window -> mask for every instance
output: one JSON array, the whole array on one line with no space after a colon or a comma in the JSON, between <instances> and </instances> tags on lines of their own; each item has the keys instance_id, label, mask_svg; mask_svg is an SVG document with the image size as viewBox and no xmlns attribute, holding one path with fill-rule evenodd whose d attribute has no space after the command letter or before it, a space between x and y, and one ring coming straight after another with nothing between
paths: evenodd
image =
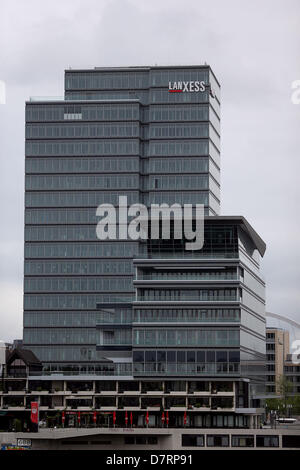
<instances>
[{"instance_id":1,"label":"window","mask_svg":"<svg viewBox=\"0 0 300 470\"><path fill-rule=\"evenodd\" d=\"M254 447L254 436L250 436L244 435L246 436L240 435L242 436L234 435L232 437L232 447Z\"/></svg>"},{"instance_id":2,"label":"window","mask_svg":"<svg viewBox=\"0 0 300 470\"><path fill-rule=\"evenodd\" d=\"M228 447L229 445L229 436L227 435L207 435L207 446L210 447Z\"/></svg>"},{"instance_id":3,"label":"window","mask_svg":"<svg viewBox=\"0 0 300 470\"><path fill-rule=\"evenodd\" d=\"M300 436L298 435L283 435L282 438L282 447L284 448L289 447L296 448L300 448ZM272 436L273 438L276 437L278 442L278 436ZM278 443L277 443L276 447L278 447Z\"/></svg>"},{"instance_id":4,"label":"window","mask_svg":"<svg viewBox=\"0 0 300 470\"><path fill-rule=\"evenodd\" d=\"M124 442L125 444L134 445L134 444L139 445L156 445L158 442L158 440L156 436L125 436L124 438Z\"/></svg>"},{"instance_id":5,"label":"window","mask_svg":"<svg viewBox=\"0 0 300 470\"><path fill-rule=\"evenodd\" d=\"M259 435L261 436L256 436L256 446L259 447L279 447L279 436L263 435ZM297 436L299 440L299 448L300 446L300 440L298 436ZM289 436L282 436L285 437L291 437Z\"/></svg>"},{"instance_id":6,"label":"window","mask_svg":"<svg viewBox=\"0 0 300 470\"><path fill-rule=\"evenodd\" d=\"M204 447L205 438L204 435L184 434L182 436L182 446L185 447Z\"/></svg>"}]
</instances>

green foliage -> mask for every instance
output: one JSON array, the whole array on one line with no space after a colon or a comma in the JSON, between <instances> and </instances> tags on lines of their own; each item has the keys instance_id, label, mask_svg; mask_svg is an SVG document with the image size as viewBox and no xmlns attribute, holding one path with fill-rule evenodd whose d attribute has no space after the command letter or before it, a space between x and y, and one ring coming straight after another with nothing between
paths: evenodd
<instances>
[{"instance_id":1,"label":"green foliage","mask_svg":"<svg viewBox=\"0 0 300 470\"><path fill-rule=\"evenodd\" d=\"M277 382L277 384L278 390L281 396L285 399L286 399L293 389L293 384L284 376L282 374Z\"/></svg>"},{"instance_id":2,"label":"green foliage","mask_svg":"<svg viewBox=\"0 0 300 470\"><path fill-rule=\"evenodd\" d=\"M13 423L13 427L16 433L17 432L22 432L22 425L21 420L16 418L17 419L14 419Z\"/></svg>"},{"instance_id":3,"label":"green foliage","mask_svg":"<svg viewBox=\"0 0 300 470\"><path fill-rule=\"evenodd\" d=\"M277 388L280 395L278 398L272 398L266 399L266 409L268 413L272 410L278 412L280 416L284 416L297 415L300 413L300 395L292 396L291 394L293 390L293 385L285 376L281 376L277 383Z\"/></svg>"}]
</instances>

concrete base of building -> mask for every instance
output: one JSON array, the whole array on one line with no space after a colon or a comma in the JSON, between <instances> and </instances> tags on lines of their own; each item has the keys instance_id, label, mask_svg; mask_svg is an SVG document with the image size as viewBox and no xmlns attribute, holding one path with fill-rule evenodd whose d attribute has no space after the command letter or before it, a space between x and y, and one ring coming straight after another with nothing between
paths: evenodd
<instances>
[{"instance_id":1,"label":"concrete base of building","mask_svg":"<svg viewBox=\"0 0 300 470\"><path fill-rule=\"evenodd\" d=\"M275 429L226 429L180 428L145 428L141 429L127 428L103 428L41 429L36 433L0 433L0 445L3 450L18 446L34 450L103 450L113 452L119 450L130 450L134 451L143 450L159 451L164 450L179 450L183 451L212 449L216 450L237 449L261 449L275 450L282 449L300 449L300 426L288 426Z\"/></svg>"}]
</instances>

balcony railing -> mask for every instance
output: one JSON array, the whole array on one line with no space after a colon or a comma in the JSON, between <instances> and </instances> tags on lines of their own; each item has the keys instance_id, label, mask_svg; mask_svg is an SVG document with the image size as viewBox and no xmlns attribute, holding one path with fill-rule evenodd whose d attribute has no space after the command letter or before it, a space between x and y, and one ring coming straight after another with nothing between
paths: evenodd
<instances>
[{"instance_id":1,"label":"balcony railing","mask_svg":"<svg viewBox=\"0 0 300 470\"><path fill-rule=\"evenodd\" d=\"M133 368L133 375L172 375L230 375L232 374L237 375L240 371L240 363L223 363L169 363L163 364L159 363L134 363Z\"/></svg>"},{"instance_id":2,"label":"balcony railing","mask_svg":"<svg viewBox=\"0 0 300 470\"><path fill-rule=\"evenodd\" d=\"M157 296L153 295L144 295L138 294L137 301L142 302L156 301L157 302L176 302L189 301L206 302L204 303L211 302L237 302L241 299L237 295L227 296L209 296L200 298L199 295L180 295L178 292L178 295L162 297Z\"/></svg>"},{"instance_id":3,"label":"balcony railing","mask_svg":"<svg viewBox=\"0 0 300 470\"><path fill-rule=\"evenodd\" d=\"M85 375L92 376L132 376L132 363L117 363L110 365L104 366L101 368L93 369L79 370L50 370L52 371L47 370L32 372L31 371L30 376L52 376L56 375L65 376L78 376L82 375L87 376Z\"/></svg>"},{"instance_id":4,"label":"balcony railing","mask_svg":"<svg viewBox=\"0 0 300 470\"><path fill-rule=\"evenodd\" d=\"M192 259L197 258L209 260L210 259L239 259L239 254L236 252L232 252L224 253L226 252L214 253L204 253L200 251L195 251L189 250L191 251L171 252L163 252L143 253L135 254L135 259L162 259L160 258L169 259Z\"/></svg>"},{"instance_id":5,"label":"balcony railing","mask_svg":"<svg viewBox=\"0 0 300 470\"><path fill-rule=\"evenodd\" d=\"M225 281L234 280L240 280L236 273L229 274L231 273L224 274L226 273L215 275L210 274L192 273L184 273L184 272L179 275L174 273L160 274L162 273L144 274L136 279L138 281L146 280L150 280L173 281L217 281L222 280L220 281L227 280Z\"/></svg>"}]
</instances>

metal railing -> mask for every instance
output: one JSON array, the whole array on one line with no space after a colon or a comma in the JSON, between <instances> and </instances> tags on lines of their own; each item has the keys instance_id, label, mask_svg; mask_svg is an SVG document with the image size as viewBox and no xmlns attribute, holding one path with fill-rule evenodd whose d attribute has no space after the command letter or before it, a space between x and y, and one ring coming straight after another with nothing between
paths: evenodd
<instances>
[{"instance_id":1,"label":"metal railing","mask_svg":"<svg viewBox=\"0 0 300 470\"><path fill-rule=\"evenodd\" d=\"M133 371L133 375L181 375L220 375L239 374L240 370L240 363L223 363L218 363L155 363L134 363Z\"/></svg>"}]
</instances>

